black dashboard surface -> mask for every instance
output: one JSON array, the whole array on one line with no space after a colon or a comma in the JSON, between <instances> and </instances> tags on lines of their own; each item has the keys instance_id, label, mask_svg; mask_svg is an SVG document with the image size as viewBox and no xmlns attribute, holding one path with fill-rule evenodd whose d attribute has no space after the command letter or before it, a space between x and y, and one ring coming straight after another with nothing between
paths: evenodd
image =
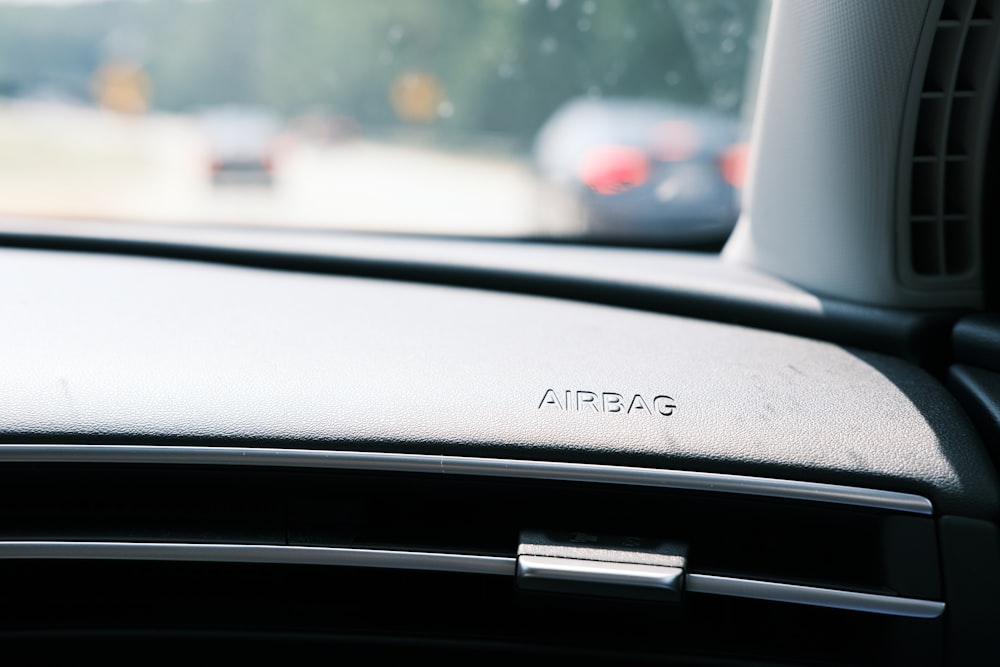
<instances>
[{"instance_id":1,"label":"black dashboard surface","mask_svg":"<svg viewBox=\"0 0 1000 667\"><path fill-rule=\"evenodd\" d=\"M14 443L228 444L465 455L620 464L783 477L920 493L931 498L939 512L991 517L997 506L995 475L974 430L949 393L927 373L899 359L782 334L603 305L482 290L161 259L8 248L0 252L4 324L0 329L0 441Z\"/></svg>"}]
</instances>

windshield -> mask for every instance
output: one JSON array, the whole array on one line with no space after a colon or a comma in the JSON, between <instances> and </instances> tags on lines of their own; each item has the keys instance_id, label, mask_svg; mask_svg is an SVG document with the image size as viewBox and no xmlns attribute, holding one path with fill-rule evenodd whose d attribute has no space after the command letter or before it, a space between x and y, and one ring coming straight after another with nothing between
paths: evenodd
<instances>
[{"instance_id":1,"label":"windshield","mask_svg":"<svg viewBox=\"0 0 1000 667\"><path fill-rule=\"evenodd\" d=\"M725 240L738 215L747 152L748 120L768 9L764 0L147 0L0 0L0 216L212 225L226 224L497 237L552 237L686 246Z\"/></svg>"}]
</instances>

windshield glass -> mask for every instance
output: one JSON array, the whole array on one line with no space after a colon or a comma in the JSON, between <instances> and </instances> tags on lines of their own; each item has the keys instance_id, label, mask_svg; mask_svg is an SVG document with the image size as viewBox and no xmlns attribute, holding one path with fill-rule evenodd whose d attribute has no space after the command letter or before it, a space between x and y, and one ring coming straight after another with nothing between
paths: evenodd
<instances>
[{"instance_id":1,"label":"windshield glass","mask_svg":"<svg viewBox=\"0 0 1000 667\"><path fill-rule=\"evenodd\" d=\"M10 217L77 218L206 225L230 224L507 237L552 237L687 245L724 241L737 217L747 151L748 121L768 7L765 0L360 0L0 0L0 214Z\"/></svg>"}]
</instances>

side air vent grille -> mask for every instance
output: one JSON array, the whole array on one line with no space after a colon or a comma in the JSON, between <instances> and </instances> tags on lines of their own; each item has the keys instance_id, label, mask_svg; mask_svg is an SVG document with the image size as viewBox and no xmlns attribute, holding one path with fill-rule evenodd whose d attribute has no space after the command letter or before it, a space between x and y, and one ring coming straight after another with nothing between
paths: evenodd
<instances>
[{"instance_id":1,"label":"side air vent grille","mask_svg":"<svg viewBox=\"0 0 1000 667\"><path fill-rule=\"evenodd\" d=\"M671 658L683 664L710 664L721 655L744 655L754 664L914 664L941 651L945 608L939 577L936 528L929 503L919 496L807 483L796 497L777 480L707 474L705 487L695 483L700 473L606 466L432 456L268 450L271 454L226 448L164 448L158 463L152 447L0 446L0 574L7 583L0 619L0 641L24 627L95 628L112 637L117 630L170 632L252 630L256 636L302 632L360 646L373 637L426 657L459 647L476 654L501 648L570 659L583 654L604 655L617 664Z\"/></svg>"},{"instance_id":2,"label":"side air vent grille","mask_svg":"<svg viewBox=\"0 0 1000 667\"><path fill-rule=\"evenodd\" d=\"M982 187L981 174L993 103L992 85L995 80L998 28L1000 24L1000 0L945 0L935 21L930 21L923 40L927 61L922 80L914 79L910 116L914 134L912 147L904 146L903 174L909 174L909 181L900 190L909 190L909 197L901 203L901 210L909 212L904 223L903 277L958 279L974 277L980 268L977 254Z\"/></svg>"}]
</instances>

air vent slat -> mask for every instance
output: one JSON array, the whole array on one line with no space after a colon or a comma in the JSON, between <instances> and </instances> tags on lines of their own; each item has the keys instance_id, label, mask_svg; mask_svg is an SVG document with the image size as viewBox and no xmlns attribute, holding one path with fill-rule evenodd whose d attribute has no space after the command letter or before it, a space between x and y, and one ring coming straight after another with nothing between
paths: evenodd
<instances>
[{"instance_id":1,"label":"air vent slat","mask_svg":"<svg viewBox=\"0 0 1000 667\"><path fill-rule=\"evenodd\" d=\"M945 259L945 268L948 273L960 273L967 270L972 266L974 259L974 248L971 244L972 232L971 223L967 218L957 220L947 220L945 228L945 245L947 253Z\"/></svg>"},{"instance_id":2,"label":"air vent slat","mask_svg":"<svg viewBox=\"0 0 1000 667\"><path fill-rule=\"evenodd\" d=\"M577 576L568 591L585 592L593 583L604 583L593 573L579 567L583 560L532 556L518 558L469 554L276 545L43 541L0 542L0 560L91 560L226 563L345 567L513 577L523 575L524 565L557 567L562 564L577 567ZM944 612L946 604L940 601L770 581L704 574L693 572L686 575L688 592L748 598L811 606L829 607L878 614L919 618L936 618ZM663 590L662 572L653 572L655 577L647 577L653 568L660 567L663 571L676 570L671 579L668 600L679 601L685 578L681 569L630 563L639 572L638 583L659 591ZM626 570L614 574L625 582L624 587L639 585L626 579L637 574ZM592 566L622 564L594 559ZM567 567L560 575L567 580L565 573L574 571Z\"/></svg>"},{"instance_id":3,"label":"air vent slat","mask_svg":"<svg viewBox=\"0 0 1000 667\"><path fill-rule=\"evenodd\" d=\"M500 638L530 644L540 638L560 646L631 647L643 642L657 652L716 650L809 664L831 656L822 639L829 633L852 637L841 662L852 665L899 653L898 629L933 638L942 636L942 619L922 610L943 609L936 523L929 500L911 494L787 480L588 464L391 453L221 447L5 445L0 446L0 569L7 582L25 582L24 596L8 585L0 620L6 629L24 623L93 628L102 618L110 625L216 629L219 623L261 630L293 624L352 636L369 630L406 637L463 632L479 641ZM524 586L524 556L557 559L534 573L549 583ZM801 640L774 646L760 637L793 623ZM712 596L685 585L687 575L712 577L721 585ZM656 589L657 595L636 594L636 586ZM37 595L42 581L53 594Z\"/></svg>"},{"instance_id":4,"label":"air vent slat","mask_svg":"<svg viewBox=\"0 0 1000 667\"><path fill-rule=\"evenodd\" d=\"M922 216L931 220L937 220L939 215L939 207L936 177L938 171L937 160L931 162L922 162L914 164L913 171L914 188L911 192L911 210L913 216ZM937 254L932 252L931 255Z\"/></svg>"},{"instance_id":5,"label":"air vent slat","mask_svg":"<svg viewBox=\"0 0 1000 667\"><path fill-rule=\"evenodd\" d=\"M994 21L1000 0L947 0L941 4L938 20L928 27L929 55L923 75L915 84L920 90L914 94L915 114L913 144L904 149L905 171L910 177L900 188L910 194L900 200L903 213L900 253L909 272L925 281L929 278L944 282L976 275L980 261L976 252L982 184L979 179L992 99L989 90L996 66L998 47L998 24Z\"/></svg>"},{"instance_id":6,"label":"air vent slat","mask_svg":"<svg viewBox=\"0 0 1000 667\"><path fill-rule=\"evenodd\" d=\"M920 600L891 596L867 594L772 582L766 582L692 573L688 577L688 590L710 594L734 596L845 609L875 613L923 618L937 618L944 612L945 604L936 601Z\"/></svg>"},{"instance_id":7,"label":"air vent slat","mask_svg":"<svg viewBox=\"0 0 1000 667\"><path fill-rule=\"evenodd\" d=\"M945 123L946 106L943 98L945 94L938 92L928 91L936 96L927 100L922 104L919 113L916 140L914 151L916 155L927 156L931 158L937 158L943 153L942 136L939 130Z\"/></svg>"},{"instance_id":8,"label":"air vent slat","mask_svg":"<svg viewBox=\"0 0 1000 667\"><path fill-rule=\"evenodd\" d=\"M933 223L938 219L934 216L914 216L914 222L924 222ZM967 216L961 215L951 215L943 217L946 222L959 221L964 221L968 219Z\"/></svg>"}]
</instances>

